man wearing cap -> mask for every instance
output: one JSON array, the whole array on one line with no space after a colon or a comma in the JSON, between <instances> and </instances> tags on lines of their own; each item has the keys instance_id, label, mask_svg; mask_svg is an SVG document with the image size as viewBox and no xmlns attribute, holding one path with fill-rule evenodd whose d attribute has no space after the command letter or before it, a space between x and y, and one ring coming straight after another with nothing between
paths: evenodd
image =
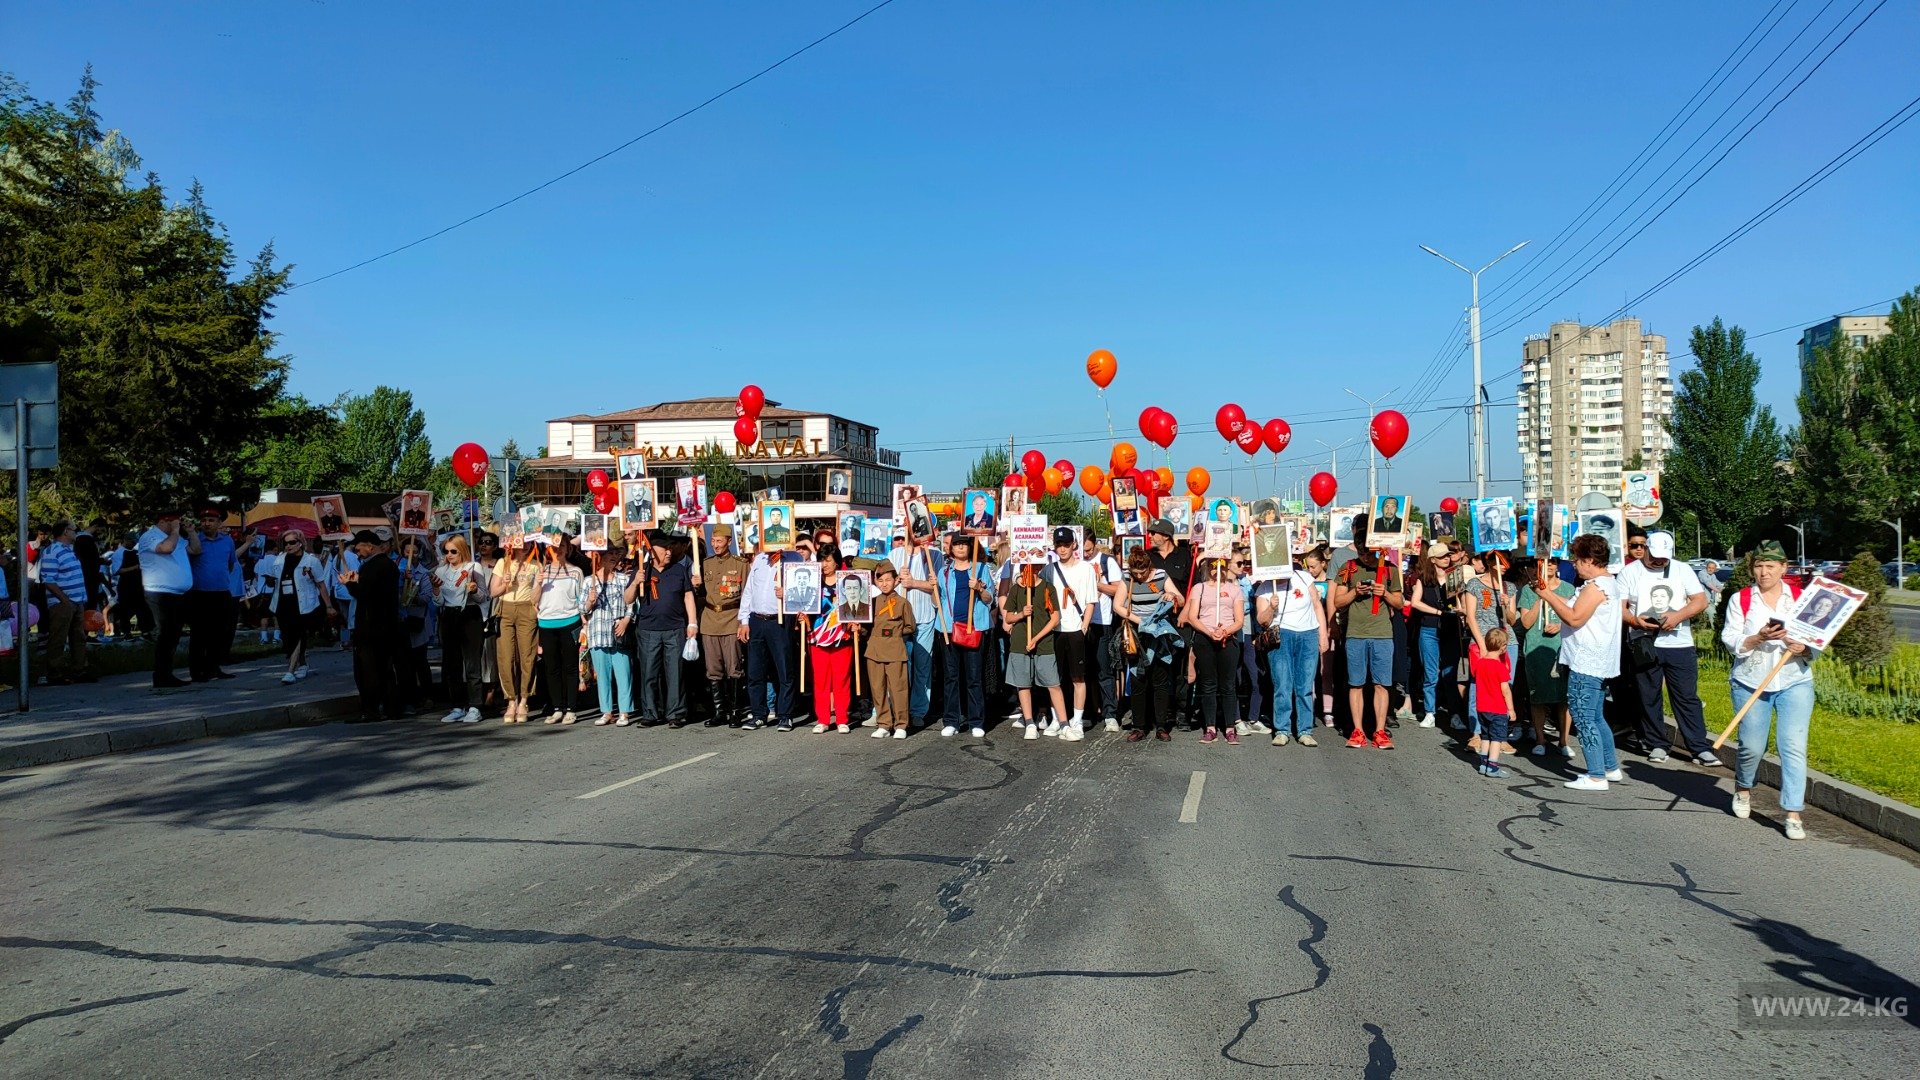
<instances>
[{"instance_id":1,"label":"man wearing cap","mask_svg":"<svg viewBox=\"0 0 1920 1080\"><path fill-rule=\"evenodd\" d=\"M639 658L638 703L644 727L664 722L675 728L684 727L687 721L687 704L681 685L682 655L686 641L698 635L699 620L694 600L690 560L674 558L673 537L656 528L647 533L648 556L628 586L626 599L631 607L636 646Z\"/></svg>"},{"instance_id":2,"label":"man wearing cap","mask_svg":"<svg viewBox=\"0 0 1920 1080\"><path fill-rule=\"evenodd\" d=\"M904 530L897 530L894 543L886 556L900 573L898 591L907 599L914 621L914 635L908 640L909 668L909 724L916 727L925 722L931 709L931 682L933 649L937 634L936 605L936 581L944 569L944 558L935 552L930 542L912 542L905 538Z\"/></svg>"},{"instance_id":3,"label":"man wearing cap","mask_svg":"<svg viewBox=\"0 0 1920 1080\"><path fill-rule=\"evenodd\" d=\"M710 690L712 713L706 726L729 725L741 719L740 683L745 674L742 645L738 637L740 609L750 564L733 550L734 527L723 523L713 527L711 553L706 556L694 581L700 595L700 632L705 674Z\"/></svg>"},{"instance_id":4,"label":"man wearing cap","mask_svg":"<svg viewBox=\"0 0 1920 1080\"><path fill-rule=\"evenodd\" d=\"M1117 732L1121 729L1118 720L1123 703L1118 698L1117 683L1108 641L1114 620L1114 598L1128 588L1125 574L1117 560L1099 547L1096 539L1090 531L1085 535L1083 556L1095 572L1097 600L1091 611L1087 629L1087 642L1089 658L1089 709L1103 718L1106 731Z\"/></svg>"},{"instance_id":5,"label":"man wearing cap","mask_svg":"<svg viewBox=\"0 0 1920 1080\"><path fill-rule=\"evenodd\" d=\"M402 718L398 665L408 660L407 640L401 621L399 568L387 552L387 542L371 530L360 530L354 537L360 568L340 575L355 600L355 623L352 642L355 681L360 697L360 722Z\"/></svg>"},{"instance_id":6,"label":"man wearing cap","mask_svg":"<svg viewBox=\"0 0 1920 1080\"><path fill-rule=\"evenodd\" d=\"M198 532L182 528L182 514L169 511L160 514L156 524L141 535L137 547L142 583L148 606L158 624L154 656L153 685L155 689L169 689L189 685L174 675L173 664L187 614L187 595L193 584L191 555L199 550Z\"/></svg>"},{"instance_id":7,"label":"man wearing cap","mask_svg":"<svg viewBox=\"0 0 1920 1080\"><path fill-rule=\"evenodd\" d=\"M1671 746L1663 713L1661 692L1664 685L1679 732L1698 765L1719 766L1721 762L1712 750L1697 689L1698 660L1689 622L1707 608L1709 596L1689 565L1674 561L1675 541L1670 532L1657 531L1647 534L1645 554L1626 565L1620 577L1623 594L1622 618L1632 639L1653 638L1653 662L1639 661L1633 665L1641 709L1639 720L1641 742L1650 762L1667 761ZM1635 644L1629 650L1644 650L1644 645Z\"/></svg>"},{"instance_id":8,"label":"man wearing cap","mask_svg":"<svg viewBox=\"0 0 1920 1080\"><path fill-rule=\"evenodd\" d=\"M192 587L188 595L188 618L190 629L188 645L188 672L194 683L235 677L220 667L228 658L237 622L237 607L231 591L231 577L237 566L235 543L223 526L225 513L210 505L199 512L197 543L190 551ZM183 527L191 532L196 527L190 522Z\"/></svg>"},{"instance_id":9,"label":"man wearing cap","mask_svg":"<svg viewBox=\"0 0 1920 1080\"><path fill-rule=\"evenodd\" d=\"M1056 562L1047 567L1059 609L1059 621L1052 639L1062 696L1071 698L1071 715L1064 719L1056 715L1045 733L1072 740L1083 739L1088 677L1090 669L1087 628L1092 610L1098 603L1096 568L1081 557L1078 540L1072 527L1055 527L1052 537Z\"/></svg>"},{"instance_id":10,"label":"man wearing cap","mask_svg":"<svg viewBox=\"0 0 1920 1080\"><path fill-rule=\"evenodd\" d=\"M1164 573L1171 586L1183 597L1193 589L1194 563L1191 545L1186 540L1176 542L1176 527L1168 520L1160 517L1148 526L1148 553L1155 569ZM1186 680L1189 628L1181 625L1174 655L1171 660L1175 674L1172 698L1172 717L1186 717L1188 729L1195 727L1193 712L1197 702L1193 692L1194 684Z\"/></svg>"}]
</instances>

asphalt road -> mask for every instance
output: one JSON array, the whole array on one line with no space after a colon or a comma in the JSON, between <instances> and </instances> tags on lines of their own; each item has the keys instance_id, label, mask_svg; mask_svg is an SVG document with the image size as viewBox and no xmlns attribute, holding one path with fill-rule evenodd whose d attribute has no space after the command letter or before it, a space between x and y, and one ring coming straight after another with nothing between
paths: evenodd
<instances>
[{"instance_id":1,"label":"asphalt road","mask_svg":"<svg viewBox=\"0 0 1920 1080\"><path fill-rule=\"evenodd\" d=\"M1920 973L1920 867L1910 855L1816 812L1807 843L1785 841L1767 796L1750 822L1727 815L1728 775L1628 761L1630 781L1603 795L1571 794L1531 758L1506 782L1479 778L1436 731L1404 730L1397 751L1120 741L1022 742L1000 727L985 740L659 730L425 725L314 728L213 741L0 777L5 889L0 892L0 1071L9 1077L206 1076L1136 1077L1141 1076L1920 1076L1920 1016L1857 1030L1740 1027L1736 1003L1744 981L1913 992Z\"/></svg>"},{"instance_id":2,"label":"asphalt road","mask_svg":"<svg viewBox=\"0 0 1920 1080\"><path fill-rule=\"evenodd\" d=\"M1901 639L1907 641L1920 641L1920 607L1897 605L1888 605L1887 609L1891 616Z\"/></svg>"}]
</instances>

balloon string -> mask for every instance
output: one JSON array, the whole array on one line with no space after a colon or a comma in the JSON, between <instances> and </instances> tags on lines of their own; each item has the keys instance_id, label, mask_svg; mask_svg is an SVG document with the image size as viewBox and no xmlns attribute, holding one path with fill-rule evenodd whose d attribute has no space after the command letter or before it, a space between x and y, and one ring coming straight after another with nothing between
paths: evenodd
<instances>
[{"instance_id":1,"label":"balloon string","mask_svg":"<svg viewBox=\"0 0 1920 1080\"><path fill-rule=\"evenodd\" d=\"M1115 438L1115 434L1111 415L1110 406L1105 397L1104 388L1097 388L1097 394L1100 399L1105 412L1107 425L1109 432L1109 440L1111 441Z\"/></svg>"}]
</instances>

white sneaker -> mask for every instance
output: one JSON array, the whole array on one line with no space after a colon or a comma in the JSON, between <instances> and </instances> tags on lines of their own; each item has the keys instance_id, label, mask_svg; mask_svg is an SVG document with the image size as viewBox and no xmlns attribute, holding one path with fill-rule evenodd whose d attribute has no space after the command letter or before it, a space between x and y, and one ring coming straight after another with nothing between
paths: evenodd
<instances>
[{"instance_id":1,"label":"white sneaker","mask_svg":"<svg viewBox=\"0 0 1920 1080\"><path fill-rule=\"evenodd\" d=\"M849 733L851 729L848 724L843 723L836 725L836 733Z\"/></svg>"},{"instance_id":2,"label":"white sneaker","mask_svg":"<svg viewBox=\"0 0 1920 1080\"><path fill-rule=\"evenodd\" d=\"M292 685L297 681L297 677L292 673L286 673L279 681L284 685Z\"/></svg>"},{"instance_id":3,"label":"white sneaker","mask_svg":"<svg viewBox=\"0 0 1920 1080\"><path fill-rule=\"evenodd\" d=\"M894 729L892 735L893 739L904 739L908 737L908 732L904 727Z\"/></svg>"},{"instance_id":4,"label":"white sneaker","mask_svg":"<svg viewBox=\"0 0 1920 1080\"><path fill-rule=\"evenodd\" d=\"M1609 770L1605 775L1608 781L1613 782L1623 782L1625 778L1623 770L1619 769Z\"/></svg>"},{"instance_id":5,"label":"white sneaker","mask_svg":"<svg viewBox=\"0 0 1920 1080\"><path fill-rule=\"evenodd\" d=\"M1798 819L1788 819L1785 823L1785 835L1790 840L1803 840L1807 838L1806 830L1802 821Z\"/></svg>"},{"instance_id":6,"label":"white sneaker","mask_svg":"<svg viewBox=\"0 0 1920 1080\"><path fill-rule=\"evenodd\" d=\"M1247 721L1243 720L1238 720L1235 724L1236 734L1243 737L1251 734L1251 728Z\"/></svg>"},{"instance_id":7,"label":"white sneaker","mask_svg":"<svg viewBox=\"0 0 1920 1080\"><path fill-rule=\"evenodd\" d=\"M1431 729L1436 727L1436 722L1433 716L1430 714L1423 717L1419 722L1418 726L1421 728Z\"/></svg>"},{"instance_id":8,"label":"white sneaker","mask_svg":"<svg viewBox=\"0 0 1920 1080\"><path fill-rule=\"evenodd\" d=\"M975 738L984 738L986 733L984 728L976 726L976 727L971 728L970 734Z\"/></svg>"},{"instance_id":9,"label":"white sneaker","mask_svg":"<svg viewBox=\"0 0 1920 1080\"><path fill-rule=\"evenodd\" d=\"M481 721L481 714L479 709L470 707L464 711L459 722L471 724Z\"/></svg>"},{"instance_id":10,"label":"white sneaker","mask_svg":"<svg viewBox=\"0 0 1920 1080\"><path fill-rule=\"evenodd\" d=\"M303 664L293 672L295 678L302 681L310 676L310 667Z\"/></svg>"},{"instance_id":11,"label":"white sneaker","mask_svg":"<svg viewBox=\"0 0 1920 1080\"><path fill-rule=\"evenodd\" d=\"M1040 730L1038 724L1029 724L1025 726L1024 733L1022 737L1025 740L1037 740L1040 736Z\"/></svg>"},{"instance_id":12,"label":"white sneaker","mask_svg":"<svg viewBox=\"0 0 1920 1080\"><path fill-rule=\"evenodd\" d=\"M1543 744L1536 744L1530 752L1531 756L1536 757L1544 757L1547 752L1547 747Z\"/></svg>"},{"instance_id":13,"label":"white sneaker","mask_svg":"<svg viewBox=\"0 0 1920 1080\"><path fill-rule=\"evenodd\" d=\"M1297 740L1300 745L1309 747L1313 747L1318 745L1317 741L1313 735L1309 733L1300 735Z\"/></svg>"},{"instance_id":14,"label":"white sneaker","mask_svg":"<svg viewBox=\"0 0 1920 1080\"><path fill-rule=\"evenodd\" d=\"M1059 736L1060 741L1071 742L1082 741L1084 737L1084 730L1078 723L1070 725L1063 729Z\"/></svg>"},{"instance_id":15,"label":"white sneaker","mask_svg":"<svg viewBox=\"0 0 1920 1080\"><path fill-rule=\"evenodd\" d=\"M1013 727L1018 728L1025 726L1025 721L1016 713L1008 717Z\"/></svg>"},{"instance_id":16,"label":"white sneaker","mask_svg":"<svg viewBox=\"0 0 1920 1080\"><path fill-rule=\"evenodd\" d=\"M824 723L816 723L812 728L812 732L816 734L825 733L828 729L828 725Z\"/></svg>"},{"instance_id":17,"label":"white sneaker","mask_svg":"<svg viewBox=\"0 0 1920 1080\"><path fill-rule=\"evenodd\" d=\"M1610 783L1606 780L1583 775L1575 780L1567 782L1562 786L1571 789L1589 791L1607 791Z\"/></svg>"},{"instance_id":18,"label":"white sneaker","mask_svg":"<svg viewBox=\"0 0 1920 1080\"><path fill-rule=\"evenodd\" d=\"M955 736L958 732L957 726L947 725L942 727L941 734L942 737L950 737Z\"/></svg>"},{"instance_id":19,"label":"white sneaker","mask_svg":"<svg viewBox=\"0 0 1920 1080\"><path fill-rule=\"evenodd\" d=\"M1563 745L1561 751L1563 758L1570 760L1575 755L1571 746Z\"/></svg>"},{"instance_id":20,"label":"white sneaker","mask_svg":"<svg viewBox=\"0 0 1920 1080\"><path fill-rule=\"evenodd\" d=\"M1751 811L1751 791L1735 791L1732 801L1732 812L1735 817L1742 819L1750 818Z\"/></svg>"},{"instance_id":21,"label":"white sneaker","mask_svg":"<svg viewBox=\"0 0 1920 1080\"><path fill-rule=\"evenodd\" d=\"M1270 726L1261 721L1256 720L1249 723L1250 730L1254 733L1263 734L1272 734L1273 730Z\"/></svg>"},{"instance_id":22,"label":"white sneaker","mask_svg":"<svg viewBox=\"0 0 1920 1080\"><path fill-rule=\"evenodd\" d=\"M891 737L891 732L885 728L876 728L870 737L878 739L885 739Z\"/></svg>"},{"instance_id":23,"label":"white sneaker","mask_svg":"<svg viewBox=\"0 0 1920 1080\"><path fill-rule=\"evenodd\" d=\"M1044 728L1043 733L1049 737L1057 737L1061 729L1061 725L1057 718L1052 718Z\"/></svg>"},{"instance_id":24,"label":"white sneaker","mask_svg":"<svg viewBox=\"0 0 1920 1080\"><path fill-rule=\"evenodd\" d=\"M1107 718L1104 722L1104 730L1108 732L1112 732L1116 733L1121 731L1121 727L1118 720L1114 718Z\"/></svg>"},{"instance_id":25,"label":"white sneaker","mask_svg":"<svg viewBox=\"0 0 1920 1080\"><path fill-rule=\"evenodd\" d=\"M1279 733L1274 735L1270 745L1279 746L1289 745L1290 737L1287 733Z\"/></svg>"},{"instance_id":26,"label":"white sneaker","mask_svg":"<svg viewBox=\"0 0 1920 1080\"><path fill-rule=\"evenodd\" d=\"M460 721L465 716L465 709L455 708L442 718L441 723L452 723Z\"/></svg>"}]
</instances>

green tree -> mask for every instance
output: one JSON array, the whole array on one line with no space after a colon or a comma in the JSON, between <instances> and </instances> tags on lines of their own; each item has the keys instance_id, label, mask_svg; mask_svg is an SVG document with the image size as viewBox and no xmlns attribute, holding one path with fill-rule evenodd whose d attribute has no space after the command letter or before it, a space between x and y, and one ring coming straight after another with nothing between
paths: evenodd
<instances>
[{"instance_id":1,"label":"green tree","mask_svg":"<svg viewBox=\"0 0 1920 1080\"><path fill-rule=\"evenodd\" d=\"M1835 657L1858 669L1883 665L1890 657L1897 637L1885 603L1886 584L1879 561L1870 553L1862 551L1850 562L1839 578L1843 583L1868 593L1868 599L1853 615L1829 647Z\"/></svg>"},{"instance_id":2,"label":"green tree","mask_svg":"<svg viewBox=\"0 0 1920 1080\"><path fill-rule=\"evenodd\" d=\"M1689 514L1700 523L1704 544L1714 551L1731 552L1744 545L1761 525L1772 520L1781 508L1778 463L1785 455L1785 444L1769 408L1755 403L1760 364L1746 347L1743 329L1725 326L1717 317L1708 327L1694 326L1690 342L1698 367L1680 374L1669 431L1673 445L1663 472L1664 498L1669 514Z\"/></svg>"},{"instance_id":3,"label":"green tree","mask_svg":"<svg viewBox=\"0 0 1920 1080\"><path fill-rule=\"evenodd\" d=\"M1892 552L1893 533L1879 522L1901 519L1911 532L1920 504L1920 293L1910 292L1896 302L1889 316L1891 334L1860 349L1845 335L1837 335L1829 346L1816 350L1804 367L1798 404L1801 422L1794 440L1794 465L1799 489L1825 536L1833 540L1872 536L1875 551Z\"/></svg>"},{"instance_id":4,"label":"green tree","mask_svg":"<svg viewBox=\"0 0 1920 1080\"><path fill-rule=\"evenodd\" d=\"M708 499L722 491L731 492L739 501L750 499L752 492L752 478L735 464L734 459L715 441L710 440L693 455L691 473L706 476Z\"/></svg>"},{"instance_id":5,"label":"green tree","mask_svg":"<svg viewBox=\"0 0 1920 1080\"><path fill-rule=\"evenodd\" d=\"M1007 450L986 447L970 466L966 483L967 487L985 488L997 491L1012 472Z\"/></svg>"},{"instance_id":6,"label":"green tree","mask_svg":"<svg viewBox=\"0 0 1920 1080\"><path fill-rule=\"evenodd\" d=\"M246 452L262 435L264 414L281 392L287 368L266 325L274 301L287 287L289 267L277 264L270 244L239 272L234 248L195 183L183 203L169 200L156 175L140 173L140 158L120 133L105 130L95 109L97 86L89 70L64 108L35 100L11 77L0 76L0 354L11 360L52 360L60 365L62 465L50 477L64 505L76 513L111 512L141 518L186 500L241 494L255 482Z\"/></svg>"},{"instance_id":7,"label":"green tree","mask_svg":"<svg viewBox=\"0 0 1920 1080\"><path fill-rule=\"evenodd\" d=\"M343 395L334 406L339 421L332 448L338 467L334 482L344 490L384 492L427 486L434 464L424 413L413 406L412 392L382 385L365 395Z\"/></svg>"}]
</instances>

